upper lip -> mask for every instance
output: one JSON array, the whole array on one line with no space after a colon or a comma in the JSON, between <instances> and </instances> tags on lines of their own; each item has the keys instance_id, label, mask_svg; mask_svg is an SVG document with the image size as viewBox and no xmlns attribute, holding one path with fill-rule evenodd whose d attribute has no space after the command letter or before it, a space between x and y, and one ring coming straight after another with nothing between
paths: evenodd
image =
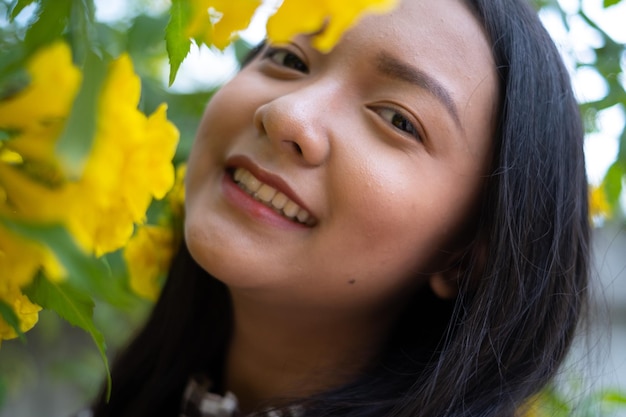
<instances>
[{"instance_id":1,"label":"upper lip","mask_svg":"<svg viewBox=\"0 0 626 417\"><path fill-rule=\"evenodd\" d=\"M226 165L227 169L233 169L241 167L246 169L260 181L274 188L278 191L282 193L299 206L308 212L313 218L317 218L315 215L286 182L281 177L262 168L247 157L239 155L228 159Z\"/></svg>"}]
</instances>

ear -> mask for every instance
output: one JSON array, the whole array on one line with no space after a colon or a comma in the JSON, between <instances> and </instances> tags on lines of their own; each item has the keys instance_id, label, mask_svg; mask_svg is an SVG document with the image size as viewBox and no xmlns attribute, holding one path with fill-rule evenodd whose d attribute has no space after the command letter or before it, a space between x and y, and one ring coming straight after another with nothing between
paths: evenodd
<instances>
[{"instance_id":1,"label":"ear","mask_svg":"<svg viewBox=\"0 0 626 417\"><path fill-rule=\"evenodd\" d=\"M470 247L449 256L448 267L438 272L432 274L429 279L429 284L431 289L436 296L444 300L450 300L456 298L458 294L463 280L470 280L469 287L473 287L479 278L483 273L487 257L487 239L480 237L476 237Z\"/></svg>"},{"instance_id":2,"label":"ear","mask_svg":"<svg viewBox=\"0 0 626 417\"><path fill-rule=\"evenodd\" d=\"M446 270L432 274L429 279L430 288L437 297L444 300L449 300L454 299L458 295L461 276L463 275L459 264L446 269Z\"/></svg>"}]
</instances>

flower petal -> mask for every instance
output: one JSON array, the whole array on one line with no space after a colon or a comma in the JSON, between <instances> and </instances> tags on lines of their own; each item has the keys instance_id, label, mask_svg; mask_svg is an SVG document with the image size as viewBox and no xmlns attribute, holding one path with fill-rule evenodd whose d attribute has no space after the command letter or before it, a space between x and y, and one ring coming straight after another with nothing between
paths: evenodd
<instances>
[{"instance_id":1,"label":"flower petal","mask_svg":"<svg viewBox=\"0 0 626 417\"><path fill-rule=\"evenodd\" d=\"M73 216L68 221L74 234L88 250L92 250L98 255L116 250L123 246L131 236L135 224L141 224L145 219L145 215L152 198L162 198L174 183L174 171L171 161L175 152L179 134L174 125L166 119L166 106L162 105L149 118L137 109L140 96L140 80L134 72L131 60L126 54L111 64L100 102L96 136L81 180L72 189L69 199L74 203Z\"/></svg>"},{"instance_id":2,"label":"flower petal","mask_svg":"<svg viewBox=\"0 0 626 417\"><path fill-rule=\"evenodd\" d=\"M137 294L152 301L156 301L160 292L161 286L159 281L165 274L169 266L170 261L173 255L173 233L170 227L151 226L143 226L139 228L136 235L129 241L124 250L124 258L127 264L130 280L130 286Z\"/></svg>"},{"instance_id":3,"label":"flower petal","mask_svg":"<svg viewBox=\"0 0 626 417\"><path fill-rule=\"evenodd\" d=\"M237 32L245 29L249 24L255 11L262 2L259 0L241 0L237 1L229 0L211 0L209 5L222 15L221 19L214 24L213 43L217 48L222 49L226 47L234 40Z\"/></svg>"},{"instance_id":4,"label":"flower petal","mask_svg":"<svg viewBox=\"0 0 626 417\"><path fill-rule=\"evenodd\" d=\"M0 127L20 130L27 129L36 129L40 126L64 119L68 114L78 90L82 77L80 71L72 62L71 52L67 44L60 42L56 42L45 48L40 49L31 57L26 66L27 71L31 77L30 84L16 95L4 100L0 100Z\"/></svg>"},{"instance_id":5,"label":"flower petal","mask_svg":"<svg viewBox=\"0 0 626 417\"><path fill-rule=\"evenodd\" d=\"M285 0L277 12L268 20L267 27L268 36L273 42L282 43L291 41L298 34L312 34L319 32L313 39L313 45L323 52L329 52L336 44L344 32L354 25L366 13L384 13L390 11L397 4L397 0L354 0L341 2L330 0L322 0L314 3L304 0Z\"/></svg>"}]
</instances>

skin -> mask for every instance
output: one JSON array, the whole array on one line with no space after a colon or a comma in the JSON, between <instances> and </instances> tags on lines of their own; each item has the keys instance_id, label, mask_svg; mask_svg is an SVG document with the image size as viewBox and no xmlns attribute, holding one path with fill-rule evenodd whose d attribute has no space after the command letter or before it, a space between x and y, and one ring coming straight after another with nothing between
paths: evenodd
<instances>
[{"instance_id":1,"label":"skin","mask_svg":"<svg viewBox=\"0 0 626 417\"><path fill-rule=\"evenodd\" d=\"M226 368L226 386L236 392L245 410L257 407L263 400L290 395L306 395L346 380L373 356L407 297L428 285L441 297L454 295L455 262L466 247L490 164L498 94L495 69L487 37L467 6L460 0L406 0L391 14L367 17L349 31L329 54L321 54L310 46L306 35L287 45L271 45L216 94L207 107L190 156L187 174L185 236L191 253L201 266L228 285L233 298L235 327ZM290 221L246 196L234 183L229 172L240 166L281 179L315 218L311 227ZM431 79L426 83L400 68L396 60Z\"/></svg>"}]
</instances>

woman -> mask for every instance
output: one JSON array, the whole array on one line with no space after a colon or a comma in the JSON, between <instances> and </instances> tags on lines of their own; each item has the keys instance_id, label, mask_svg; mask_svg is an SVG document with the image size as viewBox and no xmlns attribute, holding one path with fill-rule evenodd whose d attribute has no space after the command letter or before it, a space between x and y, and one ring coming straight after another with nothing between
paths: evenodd
<instances>
[{"instance_id":1,"label":"woman","mask_svg":"<svg viewBox=\"0 0 626 417\"><path fill-rule=\"evenodd\" d=\"M531 8L522 0L404 0L392 14L366 17L327 55L310 47L311 36L300 36L288 45L264 45L234 79L216 94L206 109L188 164L185 242L172 267L167 284L148 324L114 366L112 396L95 405L95 416L230 415L237 397L238 409L234 414L339 416L511 416L553 377L568 350L586 299L589 232L581 124L569 80L555 48Z\"/></svg>"}]
</instances>

